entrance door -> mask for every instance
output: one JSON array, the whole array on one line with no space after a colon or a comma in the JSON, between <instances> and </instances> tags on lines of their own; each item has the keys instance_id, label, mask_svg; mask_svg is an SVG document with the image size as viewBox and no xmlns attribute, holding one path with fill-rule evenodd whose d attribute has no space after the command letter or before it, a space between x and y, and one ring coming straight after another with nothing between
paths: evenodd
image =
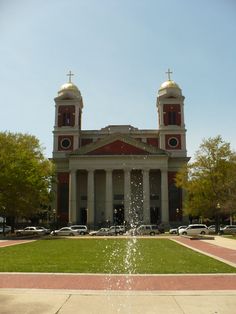
<instances>
[{"instance_id":1,"label":"entrance door","mask_svg":"<svg viewBox=\"0 0 236 314\"><path fill-rule=\"evenodd\" d=\"M85 208L80 208L80 216L81 220L80 218L81 225L82 224L86 225L87 223L87 209Z\"/></svg>"},{"instance_id":2,"label":"entrance door","mask_svg":"<svg viewBox=\"0 0 236 314\"><path fill-rule=\"evenodd\" d=\"M151 207L150 210L150 223L153 224L158 224L160 221L159 211L159 207Z\"/></svg>"},{"instance_id":3,"label":"entrance door","mask_svg":"<svg viewBox=\"0 0 236 314\"><path fill-rule=\"evenodd\" d=\"M123 225L124 221L124 205L120 204L122 205L118 205L114 206L113 211L113 220L114 224L119 225Z\"/></svg>"}]
</instances>

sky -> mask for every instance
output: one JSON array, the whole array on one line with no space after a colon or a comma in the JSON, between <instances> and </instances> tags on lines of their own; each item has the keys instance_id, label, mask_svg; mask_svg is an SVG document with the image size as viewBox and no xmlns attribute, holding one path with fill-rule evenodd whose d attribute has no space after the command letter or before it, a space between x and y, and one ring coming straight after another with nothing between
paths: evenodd
<instances>
[{"instance_id":1,"label":"sky","mask_svg":"<svg viewBox=\"0 0 236 314\"><path fill-rule=\"evenodd\" d=\"M224 141L231 143L231 149L236 150L236 34L236 0L200 0L196 1L180 0L0 0L0 74L1 116L0 131L20 132L35 135L40 141L46 157L51 157L53 144L53 131L55 115L55 105L54 100L61 85L68 81L67 73L71 70L74 74L72 80L80 89L84 104L82 120L82 128L86 130L100 129L108 125L119 124L127 124L142 129L158 129L156 101L157 93L160 86L167 79L166 72L169 67L173 73L171 78L180 86L185 97L185 123L187 131L187 146L188 156L193 156L204 139L221 135Z\"/></svg>"}]
</instances>

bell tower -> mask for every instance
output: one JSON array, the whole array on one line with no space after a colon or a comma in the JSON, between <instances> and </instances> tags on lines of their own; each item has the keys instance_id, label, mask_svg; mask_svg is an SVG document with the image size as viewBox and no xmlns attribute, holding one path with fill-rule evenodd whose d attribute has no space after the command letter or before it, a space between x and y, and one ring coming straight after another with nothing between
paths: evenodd
<instances>
[{"instance_id":1,"label":"bell tower","mask_svg":"<svg viewBox=\"0 0 236 314\"><path fill-rule=\"evenodd\" d=\"M163 83L160 87L158 91L157 102L156 104L158 112L159 122L159 147L164 150L169 151L173 157L185 157L187 153L186 150L186 132L184 118L184 101L185 97L182 95L182 91L176 82L171 79L172 72L168 69L166 73L169 79Z\"/></svg>"},{"instance_id":2,"label":"bell tower","mask_svg":"<svg viewBox=\"0 0 236 314\"><path fill-rule=\"evenodd\" d=\"M80 139L81 123L83 104L83 100L80 92L76 85L73 83L71 79L73 75L70 70L67 76L69 77L69 81L61 86L60 90L58 92L58 96L54 98L55 104L55 122L53 134L53 157L64 157L67 153L75 150L79 148L80 144Z\"/></svg>"}]
</instances>

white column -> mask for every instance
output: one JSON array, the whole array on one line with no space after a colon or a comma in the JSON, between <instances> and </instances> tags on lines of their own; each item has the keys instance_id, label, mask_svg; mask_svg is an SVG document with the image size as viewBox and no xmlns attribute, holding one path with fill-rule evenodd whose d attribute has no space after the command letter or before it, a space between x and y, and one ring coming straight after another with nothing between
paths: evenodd
<instances>
[{"instance_id":1,"label":"white column","mask_svg":"<svg viewBox=\"0 0 236 314\"><path fill-rule=\"evenodd\" d=\"M182 103L180 103L180 107L181 121L181 127L185 128L183 127L185 127L184 112L184 104Z\"/></svg>"},{"instance_id":2,"label":"white column","mask_svg":"<svg viewBox=\"0 0 236 314\"><path fill-rule=\"evenodd\" d=\"M161 169L161 217L162 223L166 223L169 222L169 211L168 188L168 171L165 169Z\"/></svg>"},{"instance_id":3,"label":"white column","mask_svg":"<svg viewBox=\"0 0 236 314\"><path fill-rule=\"evenodd\" d=\"M58 111L58 106L56 103L55 108L55 127L58 127L58 115L59 109Z\"/></svg>"},{"instance_id":4,"label":"white column","mask_svg":"<svg viewBox=\"0 0 236 314\"><path fill-rule=\"evenodd\" d=\"M127 220L128 222L130 213L131 205L131 186L130 182L131 174L130 169L124 169L124 218L126 222Z\"/></svg>"},{"instance_id":5,"label":"white column","mask_svg":"<svg viewBox=\"0 0 236 314\"><path fill-rule=\"evenodd\" d=\"M113 194L112 177L112 171L111 169L107 169L106 172L106 198L105 202L106 206L105 211L105 219L110 221L111 222L113 218Z\"/></svg>"},{"instance_id":6,"label":"white column","mask_svg":"<svg viewBox=\"0 0 236 314\"><path fill-rule=\"evenodd\" d=\"M88 172L88 180L87 197L87 224L90 225L94 225L94 217L95 219L94 210L94 171L93 169L89 169Z\"/></svg>"},{"instance_id":7,"label":"white column","mask_svg":"<svg viewBox=\"0 0 236 314\"><path fill-rule=\"evenodd\" d=\"M69 180L69 224L75 224L77 221L77 210L76 201L76 197L77 181L76 170L72 170L70 171Z\"/></svg>"},{"instance_id":8,"label":"white column","mask_svg":"<svg viewBox=\"0 0 236 314\"><path fill-rule=\"evenodd\" d=\"M143 175L143 219L144 223L150 223L150 192L149 175L149 169L143 169L142 173Z\"/></svg>"},{"instance_id":9,"label":"white column","mask_svg":"<svg viewBox=\"0 0 236 314\"><path fill-rule=\"evenodd\" d=\"M53 152L57 152L58 150L58 135L57 135L54 133L53 148Z\"/></svg>"},{"instance_id":10,"label":"white column","mask_svg":"<svg viewBox=\"0 0 236 314\"><path fill-rule=\"evenodd\" d=\"M159 114L160 122L160 127L163 127L164 125L164 113L163 106L165 106L161 103L160 105L159 103L159 109L160 109L158 113Z\"/></svg>"},{"instance_id":11,"label":"white column","mask_svg":"<svg viewBox=\"0 0 236 314\"><path fill-rule=\"evenodd\" d=\"M74 150L75 150L79 148L79 136L80 136L79 132L76 132L74 135L73 151ZM78 121L79 109L77 105L75 105L75 113L73 114L74 116L75 121L74 128L74 129L78 130Z\"/></svg>"},{"instance_id":12,"label":"white column","mask_svg":"<svg viewBox=\"0 0 236 314\"><path fill-rule=\"evenodd\" d=\"M158 125L159 123L159 128L162 128L164 125L163 110L163 106L164 106L162 102L159 97L158 95L157 99L156 104L158 115L159 121Z\"/></svg>"},{"instance_id":13,"label":"white column","mask_svg":"<svg viewBox=\"0 0 236 314\"><path fill-rule=\"evenodd\" d=\"M76 104L75 106L75 111L74 115L75 121L75 125L74 125L77 129L78 125L79 120L78 122L79 112L79 108Z\"/></svg>"},{"instance_id":14,"label":"white column","mask_svg":"<svg viewBox=\"0 0 236 314\"><path fill-rule=\"evenodd\" d=\"M77 135L74 135L73 140L74 144L73 142L73 150L75 150L79 148L79 135L77 132Z\"/></svg>"}]
</instances>

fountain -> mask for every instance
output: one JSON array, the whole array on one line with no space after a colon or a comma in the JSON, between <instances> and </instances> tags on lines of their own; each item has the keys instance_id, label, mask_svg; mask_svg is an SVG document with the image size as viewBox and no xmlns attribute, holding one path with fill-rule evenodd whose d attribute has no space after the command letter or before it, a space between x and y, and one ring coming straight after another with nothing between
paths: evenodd
<instances>
[{"instance_id":1,"label":"fountain","mask_svg":"<svg viewBox=\"0 0 236 314\"><path fill-rule=\"evenodd\" d=\"M119 313L131 313L131 303L129 302L130 298L133 294L132 290L133 286L133 279L132 275L137 274L138 270L137 267L137 263L142 257L138 249L138 240L136 235L127 234L125 238L105 239L107 243L103 252L102 253L106 255L108 250L110 252L110 245L112 245L112 252L109 257L108 256L105 272L109 274L105 277L107 290L107 296L109 304L111 305L114 312ZM130 201L131 206L128 215L128 221L131 229L133 229L142 222L143 212L142 183L137 177L131 181L132 197ZM111 302L116 290L122 291L122 302ZM124 273L120 273L122 267ZM123 259L120 259L121 255ZM125 303L124 300L124 295L125 297Z\"/></svg>"}]
</instances>

